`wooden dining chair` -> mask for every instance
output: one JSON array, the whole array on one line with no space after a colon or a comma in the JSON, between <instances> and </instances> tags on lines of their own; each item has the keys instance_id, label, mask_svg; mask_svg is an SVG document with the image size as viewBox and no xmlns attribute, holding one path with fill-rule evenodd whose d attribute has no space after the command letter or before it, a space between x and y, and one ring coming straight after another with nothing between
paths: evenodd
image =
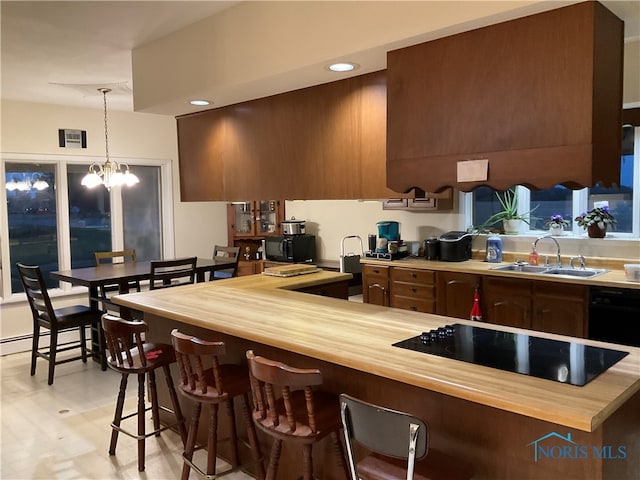
<instances>
[{"instance_id":1,"label":"wooden dining chair","mask_svg":"<svg viewBox=\"0 0 640 480\"><path fill-rule=\"evenodd\" d=\"M161 432L167 429L177 427L184 445L186 438L186 431L184 420L171 374L170 365L175 362L175 354L172 346L168 344L144 342L143 337L148 330L148 325L142 321L130 321L107 313L102 315L102 324L109 352L108 364L111 369L121 374L121 381L115 409L114 419L111 425L112 432L109 450L109 455L115 455L118 438L118 434L122 433L137 440L138 462L138 471L145 471L145 439L151 436L159 436ZM137 399L137 411L123 415L128 379L129 375L136 375L138 380ZM155 372L158 368L163 370L173 410L160 405L158 399ZM175 415L175 424L161 426L159 414L160 410ZM137 418L137 428L135 432L121 426L122 421L133 417ZM144 415L150 409L154 428L150 433L146 431ZM148 377L150 407L145 400L145 381Z\"/></svg>"},{"instance_id":2,"label":"wooden dining chair","mask_svg":"<svg viewBox=\"0 0 640 480\"><path fill-rule=\"evenodd\" d=\"M195 269L197 261L197 257L187 257L183 258L170 260L158 260L150 262L150 281L149 285L151 290L195 283Z\"/></svg>"},{"instance_id":3,"label":"wooden dining chair","mask_svg":"<svg viewBox=\"0 0 640 480\"><path fill-rule=\"evenodd\" d=\"M127 249L118 251L106 251L94 252L96 267L117 263L127 263L136 262L136 249ZM98 287L98 300L102 305L103 312L110 310L115 312L119 312L119 307L110 300L110 295L119 292L120 288L118 284L104 285ZM141 291L139 279L128 282L128 290Z\"/></svg>"},{"instance_id":4,"label":"wooden dining chair","mask_svg":"<svg viewBox=\"0 0 640 480\"><path fill-rule=\"evenodd\" d=\"M183 456L184 463L181 480L188 480L191 468L207 478L216 476L216 462L218 441L218 411L221 404L226 406L230 435L226 440L231 441L230 468L217 474L221 476L247 466L240 464L234 402L237 396L241 403L242 411L247 430L247 436L257 479L263 479L265 474L255 426L250 415L249 395L251 391L249 376L246 365L228 364L221 361L226 352L225 342L208 341L186 334L174 329L171 333L173 345L180 374L178 390L183 396L195 405L191 418L191 423ZM206 468L201 468L193 462L193 453L201 447L196 447L200 416L204 404L208 406L208 416L207 457Z\"/></svg>"},{"instance_id":5,"label":"wooden dining chair","mask_svg":"<svg viewBox=\"0 0 640 480\"><path fill-rule=\"evenodd\" d=\"M214 245L213 259L221 259L225 260L230 259L235 259L235 264L233 268L227 269L217 270L212 273L210 280L217 280L227 278L236 277L238 273L238 267L240 256L240 247L233 247Z\"/></svg>"},{"instance_id":6,"label":"wooden dining chair","mask_svg":"<svg viewBox=\"0 0 640 480\"><path fill-rule=\"evenodd\" d=\"M345 394L340 395L341 414L350 476L350 480L419 480L436 479L459 480L472 478L473 470L465 461L435 450L429 450L428 429L426 422L409 414L369 403ZM361 459L356 460L356 444L367 452Z\"/></svg>"},{"instance_id":7,"label":"wooden dining chair","mask_svg":"<svg viewBox=\"0 0 640 480\"><path fill-rule=\"evenodd\" d=\"M41 357L48 361L48 384L53 385L55 366L77 360L82 360L85 364L90 356L96 358L101 361L102 369L106 371L106 365L100 329L100 318L101 312L92 310L88 307L83 305L73 305L57 309L53 308L43 276L38 266L28 266L17 262L18 272L32 313L33 325L33 332L31 358L31 376L35 375L36 369L36 358ZM79 340L66 343L62 345L58 345L59 333L76 330L79 332ZM99 343L97 350L87 349L86 328L94 329ZM49 347L40 347L41 327L50 331ZM80 354L72 357L58 358L59 353L79 348Z\"/></svg>"},{"instance_id":8,"label":"wooden dining chair","mask_svg":"<svg viewBox=\"0 0 640 480\"><path fill-rule=\"evenodd\" d=\"M277 473L278 465L283 442L301 445L303 454L302 462L303 480L313 480L312 445L330 434L332 438L339 465L347 479L348 472L344 457L344 452L339 434L341 427L340 411L338 395L313 388L322 384L322 375L319 370L294 368L283 363L256 356L251 349L246 354L249 368L254 408L253 419L257 428L272 438L273 442L265 480L274 480L278 478Z\"/></svg>"}]
</instances>

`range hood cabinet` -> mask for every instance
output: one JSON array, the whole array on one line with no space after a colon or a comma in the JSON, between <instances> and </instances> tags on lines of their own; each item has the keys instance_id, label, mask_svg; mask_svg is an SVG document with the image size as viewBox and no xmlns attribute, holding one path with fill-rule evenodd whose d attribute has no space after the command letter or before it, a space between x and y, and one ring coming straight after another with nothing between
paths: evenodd
<instances>
[{"instance_id":1,"label":"range hood cabinet","mask_svg":"<svg viewBox=\"0 0 640 480\"><path fill-rule=\"evenodd\" d=\"M500 191L519 183L534 188L549 188L559 183L573 189L593 186L597 181L607 186L619 182L622 115L623 22L598 2L585 2L388 52L387 73L387 186L396 192L407 192L416 187L434 193L451 186L466 192L484 184ZM474 164L479 168L469 171L470 160L487 160Z\"/></svg>"}]
</instances>

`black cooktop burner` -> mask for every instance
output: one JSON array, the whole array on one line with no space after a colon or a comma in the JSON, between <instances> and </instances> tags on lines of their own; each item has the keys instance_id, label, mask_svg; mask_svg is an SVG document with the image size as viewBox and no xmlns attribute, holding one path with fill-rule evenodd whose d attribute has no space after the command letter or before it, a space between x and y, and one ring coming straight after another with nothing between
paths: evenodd
<instances>
[{"instance_id":1,"label":"black cooktop burner","mask_svg":"<svg viewBox=\"0 0 640 480\"><path fill-rule=\"evenodd\" d=\"M595 347L576 342L566 342L522 334L518 334L460 324L453 324L395 343L393 346L499 369L514 372L578 386L583 386L626 356L628 352Z\"/></svg>"}]
</instances>

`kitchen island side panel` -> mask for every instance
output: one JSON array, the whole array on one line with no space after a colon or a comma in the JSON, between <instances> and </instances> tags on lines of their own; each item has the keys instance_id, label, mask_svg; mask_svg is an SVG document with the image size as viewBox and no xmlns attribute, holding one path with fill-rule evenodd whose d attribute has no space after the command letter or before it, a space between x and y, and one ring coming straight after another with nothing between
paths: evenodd
<instances>
[{"instance_id":1,"label":"kitchen island side panel","mask_svg":"<svg viewBox=\"0 0 640 480\"><path fill-rule=\"evenodd\" d=\"M409 412L426 420L429 426L430 446L460 458L473 466L477 479L546 479L550 478L585 479L636 479L639 474L640 447L637 442L640 429L640 392L636 394L613 414L599 427L591 433L506 411L410 385L383 377L241 338L216 332L213 326L208 329L147 313L144 318L150 325L148 340L170 342L170 333L173 328L210 340L223 340L227 346L226 362L245 363L246 350L253 349L255 353L303 368L319 368L323 374L323 388L336 393L345 393L392 408ZM327 439L314 448L314 473L324 480L342 479L331 444ZM299 475L299 460L301 453L287 444L283 450L278 478L283 480L296 479ZM271 441L260 433L263 455L268 455ZM626 452L626 458L613 458L620 450L621 446ZM166 392L161 391L162 404L167 404ZM201 431L201 440L207 432ZM239 432L244 427L238 423Z\"/></svg>"}]
</instances>

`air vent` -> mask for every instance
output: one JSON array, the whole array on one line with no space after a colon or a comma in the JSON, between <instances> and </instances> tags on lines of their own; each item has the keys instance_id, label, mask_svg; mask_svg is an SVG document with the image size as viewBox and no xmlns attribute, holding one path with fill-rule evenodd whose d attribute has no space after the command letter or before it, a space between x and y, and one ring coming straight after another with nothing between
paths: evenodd
<instances>
[{"instance_id":1,"label":"air vent","mask_svg":"<svg viewBox=\"0 0 640 480\"><path fill-rule=\"evenodd\" d=\"M59 129L59 146L63 148L87 148L87 142L86 131L82 130L70 129Z\"/></svg>"}]
</instances>

